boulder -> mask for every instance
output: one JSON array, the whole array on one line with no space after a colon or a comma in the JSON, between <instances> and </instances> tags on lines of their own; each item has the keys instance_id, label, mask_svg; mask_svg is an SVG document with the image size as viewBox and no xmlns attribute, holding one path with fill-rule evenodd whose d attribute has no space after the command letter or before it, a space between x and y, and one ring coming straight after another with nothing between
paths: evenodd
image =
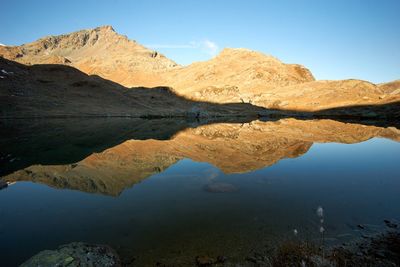
<instances>
[{"instance_id":1,"label":"boulder","mask_svg":"<svg viewBox=\"0 0 400 267\"><path fill-rule=\"evenodd\" d=\"M37 266L46 267L59 266L61 267L66 266L70 267L81 266L92 266L117 267L122 265L119 258L115 251L109 247L104 245L96 245L79 242L74 242L69 244L60 246L57 250L45 250L40 252L22 264L21 267L28 267Z\"/></svg>"}]
</instances>

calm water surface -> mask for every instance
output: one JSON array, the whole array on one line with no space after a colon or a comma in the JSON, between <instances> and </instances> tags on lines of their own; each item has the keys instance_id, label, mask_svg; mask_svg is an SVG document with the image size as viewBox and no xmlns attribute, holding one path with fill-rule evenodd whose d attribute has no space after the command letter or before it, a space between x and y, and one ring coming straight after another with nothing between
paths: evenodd
<instances>
[{"instance_id":1,"label":"calm water surface","mask_svg":"<svg viewBox=\"0 0 400 267\"><path fill-rule=\"evenodd\" d=\"M62 128L68 124L62 121L52 123L39 121L37 128L24 128L23 124L7 123L2 125L6 130L2 138L2 179L11 184L0 192L0 253L3 266L16 266L44 249L55 249L60 245L75 241L106 244L116 249L123 260L133 262L139 266L153 266L157 262L163 262L189 265L197 255L224 256L240 260L252 251L290 239L321 241L320 226L324 227L324 241L328 245L350 241L361 236L357 225L362 224L372 233L383 229L383 219L400 220L400 154L399 133L396 128L382 134L383 128L319 121L310 126L307 122L288 121L260 123L244 129L247 124L181 125L177 123L172 129L165 130L172 122L149 124L145 122L127 120L116 123L105 120L95 123L95 128L90 129L90 121L69 123L69 129ZM339 131L350 131L345 137L335 138ZM317 213L319 206L323 209L323 224ZM352 143L329 142L338 139ZM178 132L187 127L195 127L183 132ZM265 133L265 141L257 134Z\"/></svg>"}]
</instances>

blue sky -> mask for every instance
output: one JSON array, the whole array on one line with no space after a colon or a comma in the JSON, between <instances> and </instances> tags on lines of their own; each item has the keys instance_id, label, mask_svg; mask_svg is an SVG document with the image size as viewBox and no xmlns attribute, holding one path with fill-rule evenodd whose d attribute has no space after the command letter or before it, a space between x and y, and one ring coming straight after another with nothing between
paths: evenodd
<instances>
[{"instance_id":1,"label":"blue sky","mask_svg":"<svg viewBox=\"0 0 400 267\"><path fill-rule=\"evenodd\" d=\"M13 0L1 2L2 15L0 19L0 44L17 45L35 40L46 35L60 34L101 25L112 25L116 31L155 49L181 64L188 64L194 61L209 59L225 47L244 47L272 55L285 62L303 64L311 70L317 79L337 79L356 78L379 83L394 80L400 78L400 0L341 0L329 1L321 0L263 1L213 0L191 1L187 0L131 1L114 0L104 1L81 0L55 1L28 1Z\"/></svg>"}]
</instances>

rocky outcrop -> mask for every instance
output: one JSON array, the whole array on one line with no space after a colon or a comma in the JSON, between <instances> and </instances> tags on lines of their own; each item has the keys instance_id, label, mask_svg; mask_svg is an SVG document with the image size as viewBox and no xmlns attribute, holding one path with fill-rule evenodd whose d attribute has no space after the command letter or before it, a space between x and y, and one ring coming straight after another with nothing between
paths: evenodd
<instances>
[{"instance_id":1,"label":"rocky outcrop","mask_svg":"<svg viewBox=\"0 0 400 267\"><path fill-rule=\"evenodd\" d=\"M314 142L322 143L326 142L349 143L355 143L367 140L374 137L382 137L400 141L400 130L391 127L386 128L339 122L331 120L318 120L306 121L291 119L286 119L275 122L268 122L256 121L244 124L231 124L227 123L207 125L181 131L170 140L128 140L119 145L91 155L77 163L62 165L35 165L5 176L1 179L8 182L23 181L31 181L46 184L53 187L74 189L86 192L114 195L118 195L125 189L156 173L161 172L185 157L200 162L207 162L217 167L225 173L240 173L252 171L272 165L285 158L296 158L307 152Z\"/></svg>"}]
</instances>

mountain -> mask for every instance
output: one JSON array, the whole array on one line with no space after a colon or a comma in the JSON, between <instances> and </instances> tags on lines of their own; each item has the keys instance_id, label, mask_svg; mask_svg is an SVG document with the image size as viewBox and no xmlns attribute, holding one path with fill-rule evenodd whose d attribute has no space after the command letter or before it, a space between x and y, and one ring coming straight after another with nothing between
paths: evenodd
<instances>
[{"instance_id":1,"label":"mountain","mask_svg":"<svg viewBox=\"0 0 400 267\"><path fill-rule=\"evenodd\" d=\"M72 66L90 75L94 74L128 87L137 86L145 86L150 87L156 85L154 82L159 80L158 73L177 66L177 64L160 53L148 49L134 41L129 39L125 36L117 34L111 26L103 26L93 29L83 30L64 35L44 37L34 42L18 46L6 46L0 47L0 56L20 63L32 65L35 64L63 64Z\"/></svg>"},{"instance_id":2,"label":"mountain","mask_svg":"<svg viewBox=\"0 0 400 267\"><path fill-rule=\"evenodd\" d=\"M227 174L248 172L272 165L285 158L296 158L306 153L315 142L322 143L330 142L345 143L355 143L364 141L374 137L381 137L400 141L400 131L392 126L387 128L349 123L344 123L331 120L315 120L305 121L293 119L284 119L274 122L270 121L266 122L258 121L243 124L221 123L189 128L179 132L169 140L129 140L100 152L91 154L82 160L73 164L51 165L44 165L36 164L2 177L6 182L27 181L43 183L56 188L68 188L93 193L99 193L109 195L118 195L125 189L155 174L163 171L185 157L200 162L207 162L215 166Z\"/></svg>"},{"instance_id":3,"label":"mountain","mask_svg":"<svg viewBox=\"0 0 400 267\"><path fill-rule=\"evenodd\" d=\"M179 67L166 72L164 76L166 84L171 87L179 94L192 99L226 103L227 102L247 102L254 96L273 89L307 82L314 81L314 78L310 71L301 65L293 64L286 64L271 56L246 49L238 49L226 48L218 55L212 59L207 61L194 63L186 67Z\"/></svg>"},{"instance_id":4,"label":"mountain","mask_svg":"<svg viewBox=\"0 0 400 267\"><path fill-rule=\"evenodd\" d=\"M375 84L360 80L316 81L310 71L302 65L284 63L274 57L246 49L225 49L217 56L207 61L194 63L187 66L181 66L157 52L149 49L115 32L111 26L105 26L92 29L79 31L64 35L45 37L34 42L18 46L0 46L0 57L28 65L34 65L30 70L41 68L33 64L64 65L71 68L63 68L65 81L69 80L73 67L88 75L83 83L77 82L79 89L67 89L64 81L59 81L62 94L69 90L78 91L89 86L90 93L80 93L69 100L64 97L69 103L77 101L82 95L91 96L99 82L110 90L117 87L124 90L132 87L137 90L146 87L167 87L173 97L197 102L208 102L217 104L238 103L247 103L261 108L300 112L324 112L324 114L367 116L375 116L374 108L389 105L383 112L388 116L399 116L400 88L399 80L383 84ZM131 105L126 105L127 100L114 98L106 99L104 95L97 95L95 103L83 102L92 105L91 115L144 114L149 112L153 115L163 109L171 110L175 99L148 103L146 99L134 101ZM0 73L2 94L6 94L3 90L14 91L22 90L22 84L31 88L35 86L43 87L46 81L51 81L54 73L50 66L41 69L41 83L21 82L11 84L4 82L9 77ZM37 103L26 101L19 105L21 97L10 100L17 106L33 106ZM56 93L42 90L42 98L46 99ZM109 110L113 106L118 112L100 112L104 104ZM54 106L52 112L67 114L64 109L62 113ZM61 73L61 67L57 67L57 73ZM158 114L162 115L177 113L171 112ZM79 115L78 109L72 114ZM1 70L8 70L0 66ZM116 94L110 92L106 95Z\"/></svg>"}]
</instances>

